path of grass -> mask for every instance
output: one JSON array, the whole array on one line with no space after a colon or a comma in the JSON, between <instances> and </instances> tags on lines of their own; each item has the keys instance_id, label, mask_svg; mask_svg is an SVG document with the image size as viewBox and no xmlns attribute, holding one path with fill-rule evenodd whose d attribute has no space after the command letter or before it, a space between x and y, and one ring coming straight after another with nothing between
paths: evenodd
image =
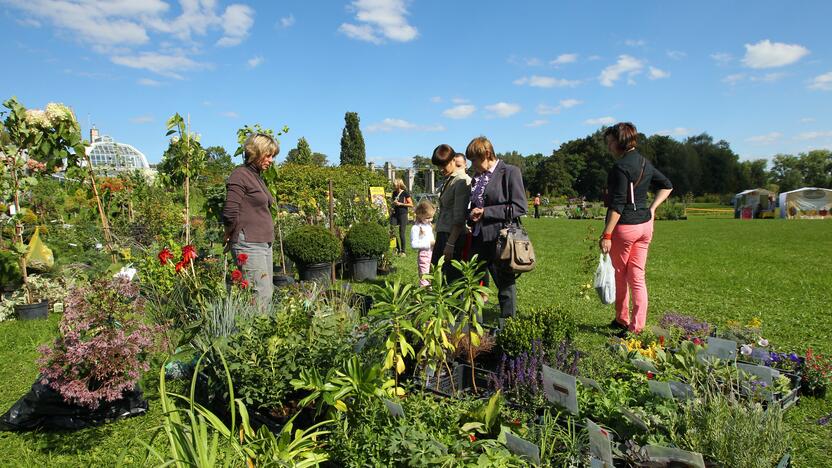
<instances>
[{"instance_id":1,"label":"path of grass","mask_svg":"<svg viewBox=\"0 0 832 468\"><path fill-rule=\"evenodd\" d=\"M727 319L746 320L759 315L766 337L779 346L803 352L807 345L825 353L832 353L832 315L830 253L832 249L832 223L823 221L748 220L703 220L657 223L648 266L648 284L651 302L648 323L656 323L664 311L672 309L722 324ZM600 372L605 364L606 325L612 317L612 306L602 306L595 297L579 298L580 287L592 278L583 271L582 258L595 243L584 239L591 227L596 238L602 225L596 221L532 219L526 221L538 254L539 269L519 279L519 307L561 306L573 311L580 323L579 345L587 354L587 372ZM49 434L22 434L0 433L0 466L61 466L111 466L125 445L137 435L145 436L161 420L152 376L145 387L151 406L149 415L75 433ZM43 322L0 322L0 411L4 411L27 391L36 375L37 344L49 341L56 331L57 316ZM805 398L787 415L794 434L795 467L828 467L832 446L832 426L818 426L817 419L832 412L832 395L823 400ZM394 259L399 271L395 276L415 282L415 256L411 251L407 257Z\"/></svg>"}]
</instances>

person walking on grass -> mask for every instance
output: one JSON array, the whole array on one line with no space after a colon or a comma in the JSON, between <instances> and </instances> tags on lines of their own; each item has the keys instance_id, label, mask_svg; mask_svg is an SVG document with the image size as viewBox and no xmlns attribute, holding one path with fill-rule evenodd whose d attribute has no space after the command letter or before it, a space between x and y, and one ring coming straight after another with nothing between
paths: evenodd
<instances>
[{"instance_id":1,"label":"person walking on grass","mask_svg":"<svg viewBox=\"0 0 832 468\"><path fill-rule=\"evenodd\" d=\"M417 259L417 263L419 278L419 286L426 287L430 285L430 281L423 276L430 272L431 261L433 249L435 242L432 223L435 212L434 206L428 200L423 200L417 204L415 211L415 223L411 229L411 247L418 252Z\"/></svg>"},{"instance_id":2,"label":"person walking on grass","mask_svg":"<svg viewBox=\"0 0 832 468\"><path fill-rule=\"evenodd\" d=\"M645 326L648 308L648 297L645 279L645 271L649 246L653 236L653 224L656 210L668 197L672 190L672 182L637 151L638 132L632 122L614 124L603 133L608 149L617 160L608 176L606 195L607 211L605 225L599 244L601 251L610 255L615 272L616 297L615 304L616 316L610 326L636 333L641 332ZM654 200L648 205L647 191L652 186L656 190ZM633 305L632 310L629 304L631 294Z\"/></svg>"},{"instance_id":3,"label":"person walking on grass","mask_svg":"<svg viewBox=\"0 0 832 468\"><path fill-rule=\"evenodd\" d=\"M534 212L534 218L539 219L540 217L539 210L541 203L540 193L537 193L533 200Z\"/></svg>"}]
</instances>

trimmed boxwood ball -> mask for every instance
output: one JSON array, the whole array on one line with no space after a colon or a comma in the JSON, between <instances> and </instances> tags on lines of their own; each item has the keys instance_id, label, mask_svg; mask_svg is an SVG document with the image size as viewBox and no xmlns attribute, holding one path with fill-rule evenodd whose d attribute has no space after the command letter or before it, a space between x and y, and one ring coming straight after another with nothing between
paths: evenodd
<instances>
[{"instance_id":1,"label":"trimmed boxwood ball","mask_svg":"<svg viewBox=\"0 0 832 468\"><path fill-rule=\"evenodd\" d=\"M321 263L334 262L341 254L341 245L339 241L330 231L323 227L308 225L296 229L287 236L284 242L284 247L287 255L295 262L302 265L310 265Z\"/></svg>"},{"instance_id":2,"label":"trimmed boxwood ball","mask_svg":"<svg viewBox=\"0 0 832 468\"><path fill-rule=\"evenodd\" d=\"M348 232L344 239L344 248L349 253L352 258L378 258L388 250L390 242L387 230L378 223L368 222L361 222L353 225Z\"/></svg>"}]
</instances>

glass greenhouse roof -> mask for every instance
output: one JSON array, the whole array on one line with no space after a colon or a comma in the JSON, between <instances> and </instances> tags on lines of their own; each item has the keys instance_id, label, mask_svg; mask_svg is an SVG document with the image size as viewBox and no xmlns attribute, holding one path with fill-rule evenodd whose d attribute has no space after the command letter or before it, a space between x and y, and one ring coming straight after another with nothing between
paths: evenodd
<instances>
[{"instance_id":1,"label":"glass greenhouse roof","mask_svg":"<svg viewBox=\"0 0 832 468\"><path fill-rule=\"evenodd\" d=\"M115 142L111 137L105 137L97 138L87 150L88 155L93 166L105 166L117 169L124 169L128 170L137 169L149 169L149 164L145 156L131 145Z\"/></svg>"}]
</instances>

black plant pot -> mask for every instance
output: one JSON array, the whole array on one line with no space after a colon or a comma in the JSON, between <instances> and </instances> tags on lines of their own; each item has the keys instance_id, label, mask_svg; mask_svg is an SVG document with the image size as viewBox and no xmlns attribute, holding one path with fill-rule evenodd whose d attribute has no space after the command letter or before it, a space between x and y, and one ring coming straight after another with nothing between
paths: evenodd
<instances>
[{"instance_id":1,"label":"black plant pot","mask_svg":"<svg viewBox=\"0 0 832 468\"><path fill-rule=\"evenodd\" d=\"M374 258L358 258L352 259L351 263L352 279L356 281L374 280L377 276L378 259Z\"/></svg>"},{"instance_id":2,"label":"black plant pot","mask_svg":"<svg viewBox=\"0 0 832 468\"><path fill-rule=\"evenodd\" d=\"M332 263L329 262L325 263L320 263L309 265L305 265L297 264L300 281L313 281L326 284L330 282L331 276Z\"/></svg>"},{"instance_id":3,"label":"black plant pot","mask_svg":"<svg viewBox=\"0 0 832 468\"><path fill-rule=\"evenodd\" d=\"M17 315L20 320L29 320L44 319L48 318L49 304L48 300L44 300L39 303L33 304L16 305L14 308Z\"/></svg>"},{"instance_id":4,"label":"black plant pot","mask_svg":"<svg viewBox=\"0 0 832 468\"><path fill-rule=\"evenodd\" d=\"M827 391L827 386L815 387L810 388L808 385L804 385L801 389L801 391L804 395L809 396L816 398L821 399L825 398Z\"/></svg>"},{"instance_id":5,"label":"black plant pot","mask_svg":"<svg viewBox=\"0 0 832 468\"><path fill-rule=\"evenodd\" d=\"M291 276L275 273L273 276L273 285L278 288L286 287L290 286L295 283L295 279Z\"/></svg>"}]
</instances>

